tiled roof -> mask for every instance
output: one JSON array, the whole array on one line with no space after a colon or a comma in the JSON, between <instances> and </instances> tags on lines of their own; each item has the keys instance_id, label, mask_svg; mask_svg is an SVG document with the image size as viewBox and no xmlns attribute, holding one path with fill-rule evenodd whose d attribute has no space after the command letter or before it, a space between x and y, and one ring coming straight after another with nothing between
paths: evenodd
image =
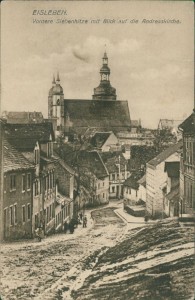
<instances>
[{"instance_id":1,"label":"tiled roof","mask_svg":"<svg viewBox=\"0 0 195 300\"><path fill-rule=\"evenodd\" d=\"M182 121L180 120L173 120L165 119L161 119L159 123L161 124L162 129L168 129L177 128Z\"/></svg>"},{"instance_id":2,"label":"tiled roof","mask_svg":"<svg viewBox=\"0 0 195 300\"><path fill-rule=\"evenodd\" d=\"M5 131L5 135L6 137L17 149L30 150L34 149L35 144L38 140L39 143L45 143L49 142L50 138L50 134L52 139L54 142L54 133L52 123L47 123L25 124L6 124Z\"/></svg>"},{"instance_id":3,"label":"tiled roof","mask_svg":"<svg viewBox=\"0 0 195 300\"><path fill-rule=\"evenodd\" d=\"M3 155L4 155L3 160L3 168L4 172L12 171L16 170L33 169L34 169L34 165L32 164L19 152L5 139L4 138L4 142Z\"/></svg>"},{"instance_id":4,"label":"tiled roof","mask_svg":"<svg viewBox=\"0 0 195 300\"><path fill-rule=\"evenodd\" d=\"M86 152L88 151L80 151L78 160L80 165L80 167L87 167L89 171L91 171L96 177L100 179L109 175L104 164L98 152L96 151Z\"/></svg>"},{"instance_id":5,"label":"tiled roof","mask_svg":"<svg viewBox=\"0 0 195 300\"><path fill-rule=\"evenodd\" d=\"M122 156L121 152L101 152L100 155L109 173L114 173L119 171L119 154L120 156L120 167L121 171L125 171L125 165L127 165L127 162L123 155Z\"/></svg>"},{"instance_id":6,"label":"tiled roof","mask_svg":"<svg viewBox=\"0 0 195 300\"><path fill-rule=\"evenodd\" d=\"M185 120L184 121L184 122L179 125L179 129L180 127L184 132L185 133L194 134L195 136L195 112L194 112Z\"/></svg>"},{"instance_id":7,"label":"tiled roof","mask_svg":"<svg viewBox=\"0 0 195 300\"><path fill-rule=\"evenodd\" d=\"M146 175L145 175L140 179L138 181L139 184L144 186L145 188L146 186Z\"/></svg>"},{"instance_id":8,"label":"tiled roof","mask_svg":"<svg viewBox=\"0 0 195 300\"><path fill-rule=\"evenodd\" d=\"M31 112L24 112L26 111L20 112L22 111L17 112L12 111L10 112L3 112L3 116L7 119L8 123L14 123L14 122L19 124L23 124L35 122L42 122L43 120L43 116L41 112L35 112L37 111Z\"/></svg>"},{"instance_id":9,"label":"tiled roof","mask_svg":"<svg viewBox=\"0 0 195 300\"><path fill-rule=\"evenodd\" d=\"M182 140L178 142L178 143L171 146L167 149L162 152L154 158L147 163L147 165L157 166L159 164L164 161L170 156L176 152L182 149L183 144Z\"/></svg>"},{"instance_id":10,"label":"tiled roof","mask_svg":"<svg viewBox=\"0 0 195 300\"><path fill-rule=\"evenodd\" d=\"M126 179L126 180L123 184L123 186L126 186L131 188L134 189L138 190L139 186L139 184L137 180L135 179L133 175L130 176L130 177Z\"/></svg>"},{"instance_id":11,"label":"tiled roof","mask_svg":"<svg viewBox=\"0 0 195 300\"><path fill-rule=\"evenodd\" d=\"M180 164L180 162L165 162L165 172L167 172L168 176L168 177L172 177L179 178Z\"/></svg>"},{"instance_id":12,"label":"tiled roof","mask_svg":"<svg viewBox=\"0 0 195 300\"><path fill-rule=\"evenodd\" d=\"M58 158L58 163L71 174L73 174L71 175L75 174L75 172L72 167L70 167L67 163L62 160L63 159Z\"/></svg>"},{"instance_id":13,"label":"tiled roof","mask_svg":"<svg viewBox=\"0 0 195 300\"><path fill-rule=\"evenodd\" d=\"M107 140L108 138L111 134L111 132L96 132L94 136L91 138L91 142L92 146L96 147L101 148Z\"/></svg>"},{"instance_id":14,"label":"tiled roof","mask_svg":"<svg viewBox=\"0 0 195 300\"><path fill-rule=\"evenodd\" d=\"M84 127L106 128L103 130L118 130L122 128L124 130L130 127L130 118L128 105L128 101L122 101L90 100L77 100L71 99L73 100L64 99L64 115L68 114L71 122L73 122L73 127L76 128Z\"/></svg>"}]
</instances>

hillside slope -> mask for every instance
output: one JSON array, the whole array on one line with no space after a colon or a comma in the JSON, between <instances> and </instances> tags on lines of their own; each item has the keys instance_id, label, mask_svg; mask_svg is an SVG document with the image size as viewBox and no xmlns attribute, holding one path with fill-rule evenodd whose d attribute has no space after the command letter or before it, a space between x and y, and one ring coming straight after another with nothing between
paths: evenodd
<instances>
[{"instance_id":1,"label":"hillside slope","mask_svg":"<svg viewBox=\"0 0 195 300\"><path fill-rule=\"evenodd\" d=\"M163 222L147 227L130 230L123 241L110 249L100 257L92 272L79 290L72 292L72 299L95 300L102 300L106 299L121 300L138 300L142 299L147 300L153 300L194 299L194 228L181 227L176 221L170 221L168 222Z\"/></svg>"}]
</instances>

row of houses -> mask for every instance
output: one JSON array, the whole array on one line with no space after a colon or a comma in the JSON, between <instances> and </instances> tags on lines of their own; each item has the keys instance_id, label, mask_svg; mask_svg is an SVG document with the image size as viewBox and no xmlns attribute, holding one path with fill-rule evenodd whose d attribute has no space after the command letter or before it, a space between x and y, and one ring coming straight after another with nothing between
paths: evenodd
<instances>
[{"instance_id":1,"label":"row of houses","mask_svg":"<svg viewBox=\"0 0 195 300\"><path fill-rule=\"evenodd\" d=\"M45 234L49 234L61 230L65 222L69 222L73 216L73 210L74 206L73 199L73 195L75 187L74 171L57 156L53 152L54 135L51 123L40 123L38 124L2 124L1 131L2 137L2 160L3 180L1 187L3 191L3 195L1 199L1 205L3 213L3 230L2 239L32 238L37 227L42 226Z\"/></svg>"},{"instance_id":2,"label":"row of houses","mask_svg":"<svg viewBox=\"0 0 195 300\"><path fill-rule=\"evenodd\" d=\"M139 180L135 178L131 175L124 183L124 203L127 210L136 215L136 208L132 208L135 204L140 204L138 216L146 214L154 218L175 217L192 217L194 212L195 204L195 112L193 112L184 122L179 125L179 129L182 134L182 138L180 141L161 152L146 164L146 174Z\"/></svg>"}]
</instances>

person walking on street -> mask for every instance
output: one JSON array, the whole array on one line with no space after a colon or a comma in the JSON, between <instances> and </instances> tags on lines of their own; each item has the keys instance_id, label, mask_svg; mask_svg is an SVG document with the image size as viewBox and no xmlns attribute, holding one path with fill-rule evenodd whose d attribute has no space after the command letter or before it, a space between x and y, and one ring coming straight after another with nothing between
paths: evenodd
<instances>
[{"instance_id":1,"label":"person walking on street","mask_svg":"<svg viewBox=\"0 0 195 300\"><path fill-rule=\"evenodd\" d=\"M86 228L87 226L87 217L85 216L83 220L83 227Z\"/></svg>"}]
</instances>

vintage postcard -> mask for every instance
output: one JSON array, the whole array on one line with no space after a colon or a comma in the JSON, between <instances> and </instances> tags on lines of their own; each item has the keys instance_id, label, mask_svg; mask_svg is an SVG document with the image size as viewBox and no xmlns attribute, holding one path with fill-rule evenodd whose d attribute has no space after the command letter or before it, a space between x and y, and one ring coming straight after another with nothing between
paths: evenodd
<instances>
[{"instance_id":1,"label":"vintage postcard","mask_svg":"<svg viewBox=\"0 0 195 300\"><path fill-rule=\"evenodd\" d=\"M0 132L0 300L28 300L32 299L47 300L161 300L194 300L194 218L195 196L195 117L194 94L194 3L190 1L2 1L1 6L1 97Z\"/></svg>"}]
</instances>

